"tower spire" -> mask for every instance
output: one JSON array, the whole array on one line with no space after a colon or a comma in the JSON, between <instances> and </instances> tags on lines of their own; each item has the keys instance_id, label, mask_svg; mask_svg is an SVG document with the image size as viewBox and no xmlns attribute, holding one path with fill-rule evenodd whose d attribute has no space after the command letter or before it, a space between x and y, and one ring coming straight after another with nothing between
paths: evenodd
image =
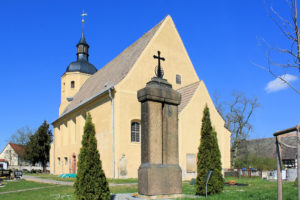
<instances>
[{"instance_id":1,"label":"tower spire","mask_svg":"<svg viewBox=\"0 0 300 200\"><path fill-rule=\"evenodd\" d=\"M85 21L84 17L87 16L87 13L84 12L84 9L81 15L82 19L81 21L82 23L82 33L79 43L77 45L77 60L88 61L88 52L89 46L86 41L85 39L84 32L84 25Z\"/></svg>"}]
</instances>

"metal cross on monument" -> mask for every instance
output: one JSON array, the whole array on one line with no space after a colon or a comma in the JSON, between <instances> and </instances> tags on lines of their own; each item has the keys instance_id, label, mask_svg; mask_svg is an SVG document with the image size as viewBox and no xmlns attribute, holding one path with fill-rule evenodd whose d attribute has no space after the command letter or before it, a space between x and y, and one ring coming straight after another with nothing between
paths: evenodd
<instances>
[{"instance_id":1,"label":"metal cross on monument","mask_svg":"<svg viewBox=\"0 0 300 200\"><path fill-rule=\"evenodd\" d=\"M164 57L160 57L160 51L158 51L158 56L154 55L153 54L154 59L158 59L158 65L155 70L156 76L159 78L163 78L164 73L162 68L160 64L160 60L165 61L165 58Z\"/></svg>"}]
</instances>

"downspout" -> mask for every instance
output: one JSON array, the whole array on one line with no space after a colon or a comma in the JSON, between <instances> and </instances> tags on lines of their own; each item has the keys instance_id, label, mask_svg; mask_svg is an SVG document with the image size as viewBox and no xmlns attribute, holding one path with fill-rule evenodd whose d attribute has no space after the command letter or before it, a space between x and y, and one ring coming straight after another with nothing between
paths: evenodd
<instances>
[{"instance_id":1,"label":"downspout","mask_svg":"<svg viewBox=\"0 0 300 200\"><path fill-rule=\"evenodd\" d=\"M112 107L112 158L113 174L113 178L115 178L115 144L114 129L114 98L112 97L111 90L113 88L109 88L108 93L109 91L109 98L111 99Z\"/></svg>"},{"instance_id":2,"label":"downspout","mask_svg":"<svg viewBox=\"0 0 300 200\"><path fill-rule=\"evenodd\" d=\"M54 136L53 143L53 174L55 174L55 138Z\"/></svg>"}]
</instances>

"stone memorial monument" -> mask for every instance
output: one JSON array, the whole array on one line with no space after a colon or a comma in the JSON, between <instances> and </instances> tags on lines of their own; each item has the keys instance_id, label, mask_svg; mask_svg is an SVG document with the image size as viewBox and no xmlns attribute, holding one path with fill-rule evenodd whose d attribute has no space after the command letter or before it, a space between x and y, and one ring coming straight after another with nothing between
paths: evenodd
<instances>
[{"instance_id":1,"label":"stone memorial monument","mask_svg":"<svg viewBox=\"0 0 300 200\"><path fill-rule=\"evenodd\" d=\"M160 61L166 60L160 56L160 51L158 51L158 56L153 55L155 59L158 59L158 65L156 68L156 77L154 77L147 83L146 87L138 91L138 99L141 104L141 125L142 129L141 150L141 164L138 170L138 192L140 196L146 196L165 195L170 196L182 193L182 172L178 162L179 162L178 153L178 106L181 101L181 97L180 93L172 89L172 85L162 78L164 73L160 65Z\"/></svg>"}]
</instances>

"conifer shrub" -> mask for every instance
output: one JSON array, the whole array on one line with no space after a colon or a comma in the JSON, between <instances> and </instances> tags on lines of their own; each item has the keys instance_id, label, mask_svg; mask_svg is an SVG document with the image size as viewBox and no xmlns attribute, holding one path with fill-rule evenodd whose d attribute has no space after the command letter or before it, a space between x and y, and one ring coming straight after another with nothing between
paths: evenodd
<instances>
[{"instance_id":1,"label":"conifer shrub","mask_svg":"<svg viewBox=\"0 0 300 200\"><path fill-rule=\"evenodd\" d=\"M196 189L196 195L205 195L205 185L207 176L209 170L213 170L212 174L207 186L207 194L214 194L219 193L223 190L224 186L224 180L222 176L221 156L218 144L216 131L212 128L209 110L206 104L205 110L204 108L203 114L201 132L201 140L197 157L197 173L195 189Z\"/></svg>"},{"instance_id":2,"label":"conifer shrub","mask_svg":"<svg viewBox=\"0 0 300 200\"><path fill-rule=\"evenodd\" d=\"M102 168L102 164L100 159L100 155L97 148L97 141L95 135L95 128L90 114L88 113L86 121L84 128L84 132L82 140L82 148L81 146L78 162L78 167L76 179L74 186L75 188L75 193L76 199L81 200L105 200L110 199L110 192L108 183L104 172Z\"/></svg>"},{"instance_id":3,"label":"conifer shrub","mask_svg":"<svg viewBox=\"0 0 300 200\"><path fill-rule=\"evenodd\" d=\"M34 134L30 136L29 140L26 145L24 153L24 159L28 161L33 164L40 163L41 163L43 168L43 172L46 172L47 162L49 162L49 159L50 145L52 141L52 133L50 129L50 125L46 122L46 119Z\"/></svg>"}]
</instances>

